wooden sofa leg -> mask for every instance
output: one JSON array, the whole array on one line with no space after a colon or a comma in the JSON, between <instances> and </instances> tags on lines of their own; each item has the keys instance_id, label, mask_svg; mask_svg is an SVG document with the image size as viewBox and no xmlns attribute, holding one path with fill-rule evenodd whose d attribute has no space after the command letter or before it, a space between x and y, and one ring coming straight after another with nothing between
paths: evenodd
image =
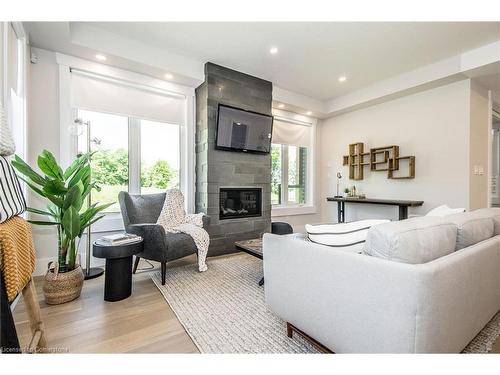
<instances>
[{"instance_id":1,"label":"wooden sofa leg","mask_svg":"<svg viewBox=\"0 0 500 375\"><path fill-rule=\"evenodd\" d=\"M165 285L166 279L166 262L161 262L161 273L162 285Z\"/></svg>"},{"instance_id":2,"label":"wooden sofa leg","mask_svg":"<svg viewBox=\"0 0 500 375\"><path fill-rule=\"evenodd\" d=\"M293 333L292 329L292 325L291 324L287 322L286 324L287 326L287 336L290 338L292 338Z\"/></svg>"},{"instance_id":3,"label":"wooden sofa leg","mask_svg":"<svg viewBox=\"0 0 500 375\"><path fill-rule=\"evenodd\" d=\"M136 256L135 257L135 258L133 270L133 274L135 274L137 270L140 259L140 257Z\"/></svg>"}]
</instances>

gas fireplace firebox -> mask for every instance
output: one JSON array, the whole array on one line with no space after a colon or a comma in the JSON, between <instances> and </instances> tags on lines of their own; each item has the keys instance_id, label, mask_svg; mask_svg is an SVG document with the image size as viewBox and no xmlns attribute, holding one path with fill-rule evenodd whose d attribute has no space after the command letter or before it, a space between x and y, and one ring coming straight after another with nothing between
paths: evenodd
<instances>
[{"instance_id":1,"label":"gas fireplace firebox","mask_svg":"<svg viewBox=\"0 0 500 375\"><path fill-rule=\"evenodd\" d=\"M220 188L219 198L220 196L220 210L219 219L221 220L262 216L262 189L250 187L248 188Z\"/></svg>"}]
</instances>

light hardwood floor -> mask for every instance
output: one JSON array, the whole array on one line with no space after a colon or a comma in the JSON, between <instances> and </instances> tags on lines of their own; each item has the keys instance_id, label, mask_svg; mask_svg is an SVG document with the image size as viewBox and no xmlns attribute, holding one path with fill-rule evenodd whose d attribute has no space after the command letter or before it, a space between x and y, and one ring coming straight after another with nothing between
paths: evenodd
<instances>
[{"instance_id":1,"label":"light hardwood floor","mask_svg":"<svg viewBox=\"0 0 500 375\"><path fill-rule=\"evenodd\" d=\"M198 353L198 350L159 291L150 279L147 271L139 271L133 277L133 285L132 296L120 302L107 302L103 301L104 285L104 276L85 281L80 299L62 305L50 306L43 301L42 282L41 277L35 280L43 318L46 328L48 342L50 347L62 352L81 353ZM25 307L21 299L13 314L21 346L27 346L30 336ZM195 255L170 263L170 267L196 262ZM500 354L500 337L494 345L492 353ZM142 261L138 268L145 268L149 265Z\"/></svg>"},{"instance_id":2,"label":"light hardwood floor","mask_svg":"<svg viewBox=\"0 0 500 375\"><path fill-rule=\"evenodd\" d=\"M57 351L75 353L198 353L198 349L187 334L170 307L152 281L146 271L138 271L133 277L132 296L120 302L107 302L103 301L104 285L104 276L94 279L85 281L80 298L65 304L53 306L48 305L43 301L42 278L35 279L43 319L45 324L48 344ZM22 298L14 311L14 318L21 346L27 346L30 337L29 326L24 304ZM168 265L170 267L196 261L195 257L189 257ZM148 266L146 262L141 261L139 268Z\"/></svg>"}]
</instances>

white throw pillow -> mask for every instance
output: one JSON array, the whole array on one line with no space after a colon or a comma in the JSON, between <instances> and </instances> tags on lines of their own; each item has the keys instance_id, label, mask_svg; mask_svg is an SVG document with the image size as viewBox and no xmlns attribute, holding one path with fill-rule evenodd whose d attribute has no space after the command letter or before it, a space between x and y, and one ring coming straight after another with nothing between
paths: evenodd
<instances>
[{"instance_id":1,"label":"white throw pillow","mask_svg":"<svg viewBox=\"0 0 500 375\"><path fill-rule=\"evenodd\" d=\"M457 238L457 229L456 225L444 219L436 217L426 217L424 216L380 225L376 226L369 231L366 242L364 253L376 257L392 261L414 264L419 264L428 262L454 252Z\"/></svg>"},{"instance_id":2,"label":"white throw pillow","mask_svg":"<svg viewBox=\"0 0 500 375\"><path fill-rule=\"evenodd\" d=\"M342 250L350 252L361 252L363 249L367 234L369 229L376 225L389 222L389 220L381 219L383 220L364 220L347 223L320 225L313 225L307 224L305 227L310 241Z\"/></svg>"},{"instance_id":3,"label":"white throw pillow","mask_svg":"<svg viewBox=\"0 0 500 375\"><path fill-rule=\"evenodd\" d=\"M448 216L444 219L451 222L457 226L457 231L456 251L473 245L477 243L493 237L495 229L495 224L492 216L486 211L475 210L475 211Z\"/></svg>"},{"instance_id":4,"label":"white throw pillow","mask_svg":"<svg viewBox=\"0 0 500 375\"><path fill-rule=\"evenodd\" d=\"M442 205L435 208L428 212L425 216L439 217L443 217L449 215L466 212L464 208L451 208L446 205Z\"/></svg>"}]
</instances>

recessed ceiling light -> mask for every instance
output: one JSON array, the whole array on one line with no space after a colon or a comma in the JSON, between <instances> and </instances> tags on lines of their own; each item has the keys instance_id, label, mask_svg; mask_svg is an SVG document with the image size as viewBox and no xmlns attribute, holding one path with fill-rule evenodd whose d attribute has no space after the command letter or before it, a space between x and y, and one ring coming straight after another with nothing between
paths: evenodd
<instances>
[{"instance_id":1,"label":"recessed ceiling light","mask_svg":"<svg viewBox=\"0 0 500 375\"><path fill-rule=\"evenodd\" d=\"M173 77L174 76L170 73L166 73L165 76L166 79L172 79Z\"/></svg>"},{"instance_id":2,"label":"recessed ceiling light","mask_svg":"<svg viewBox=\"0 0 500 375\"><path fill-rule=\"evenodd\" d=\"M271 47L269 51L271 54L277 54L278 52L278 48L276 47Z\"/></svg>"},{"instance_id":3,"label":"recessed ceiling light","mask_svg":"<svg viewBox=\"0 0 500 375\"><path fill-rule=\"evenodd\" d=\"M96 56L95 54L95 57L97 60L104 61L107 59L106 56L105 56L101 54L97 54Z\"/></svg>"},{"instance_id":4,"label":"recessed ceiling light","mask_svg":"<svg viewBox=\"0 0 500 375\"><path fill-rule=\"evenodd\" d=\"M284 108L285 106L285 105L281 103L281 104L278 105L278 108Z\"/></svg>"},{"instance_id":5,"label":"recessed ceiling light","mask_svg":"<svg viewBox=\"0 0 500 375\"><path fill-rule=\"evenodd\" d=\"M338 79L339 82L345 82L347 79L347 77L345 76L340 76Z\"/></svg>"},{"instance_id":6,"label":"recessed ceiling light","mask_svg":"<svg viewBox=\"0 0 500 375\"><path fill-rule=\"evenodd\" d=\"M306 115L312 115L312 111L308 111L307 110Z\"/></svg>"}]
</instances>

